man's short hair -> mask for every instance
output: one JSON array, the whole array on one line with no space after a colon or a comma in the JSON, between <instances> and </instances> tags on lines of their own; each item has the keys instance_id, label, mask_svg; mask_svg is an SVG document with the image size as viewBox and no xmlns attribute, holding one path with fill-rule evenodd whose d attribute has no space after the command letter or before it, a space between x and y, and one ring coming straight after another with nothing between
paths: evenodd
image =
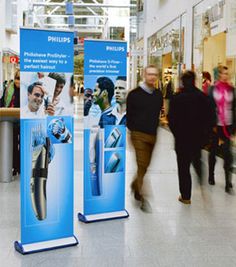
<instances>
[{"instance_id":1,"label":"man's short hair","mask_svg":"<svg viewBox=\"0 0 236 267\"><path fill-rule=\"evenodd\" d=\"M48 77L52 78L56 80L57 84L64 84L64 86L66 82L66 78L64 73L59 73L61 74L57 73L50 73L49 72Z\"/></svg>"},{"instance_id":2,"label":"man's short hair","mask_svg":"<svg viewBox=\"0 0 236 267\"><path fill-rule=\"evenodd\" d=\"M221 73L225 70L228 70L228 67L224 65L220 65L219 67L218 65L218 72Z\"/></svg>"},{"instance_id":3,"label":"man's short hair","mask_svg":"<svg viewBox=\"0 0 236 267\"><path fill-rule=\"evenodd\" d=\"M111 104L111 101L114 94L114 84L111 79L110 79L107 77L101 77L99 78L98 78L96 82L98 83L98 87L99 87L101 91L100 93L105 90L108 92L108 99Z\"/></svg>"},{"instance_id":4,"label":"man's short hair","mask_svg":"<svg viewBox=\"0 0 236 267\"><path fill-rule=\"evenodd\" d=\"M146 69L153 68L154 68L158 70L157 66L153 64L151 64L147 65L144 69L144 73L148 70Z\"/></svg>"},{"instance_id":5,"label":"man's short hair","mask_svg":"<svg viewBox=\"0 0 236 267\"><path fill-rule=\"evenodd\" d=\"M126 81L127 79L127 77L125 76L119 76L115 79L118 80Z\"/></svg>"},{"instance_id":6,"label":"man's short hair","mask_svg":"<svg viewBox=\"0 0 236 267\"><path fill-rule=\"evenodd\" d=\"M43 84L40 82L36 82L32 83L32 84L28 86L28 93L32 94L32 92L34 88L35 87L39 86L38 87L40 86L40 88Z\"/></svg>"},{"instance_id":7,"label":"man's short hair","mask_svg":"<svg viewBox=\"0 0 236 267\"><path fill-rule=\"evenodd\" d=\"M90 88L86 88L84 91L84 96L86 96L86 94L92 95L93 94L93 90Z\"/></svg>"},{"instance_id":8,"label":"man's short hair","mask_svg":"<svg viewBox=\"0 0 236 267\"><path fill-rule=\"evenodd\" d=\"M193 71L187 70L189 71L184 72L181 76L181 80L184 88L186 88L193 87L195 84L196 75L195 74Z\"/></svg>"}]
</instances>

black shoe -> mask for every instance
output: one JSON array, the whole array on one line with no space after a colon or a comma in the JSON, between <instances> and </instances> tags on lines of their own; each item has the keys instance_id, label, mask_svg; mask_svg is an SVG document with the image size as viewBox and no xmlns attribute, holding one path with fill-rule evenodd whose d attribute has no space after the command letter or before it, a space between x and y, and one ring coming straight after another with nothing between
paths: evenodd
<instances>
[{"instance_id":1,"label":"black shoe","mask_svg":"<svg viewBox=\"0 0 236 267\"><path fill-rule=\"evenodd\" d=\"M208 182L210 185L215 185L215 181L211 179L209 179Z\"/></svg>"},{"instance_id":2,"label":"black shoe","mask_svg":"<svg viewBox=\"0 0 236 267\"><path fill-rule=\"evenodd\" d=\"M228 172L226 172L225 177L226 183L226 187L233 188L232 181L232 177L230 173Z\"/></svg>"},{"instance_id":3,"label":"black shoe","mask_svg":"<svg viewBox=\"0 0 236 267\"><path fill-rule=\"evenodd\" d=\"M229 186L231 185L226 185L225 188L225 192L229 194L232 194L232 187Z\"/></svg>"},{"instance_id":4,"label":"black shoe","mask_svg":"<svg viewBox=\"0 0 236 267\"><path fill-rule=\"evenodd\" d=\"M19 173L20 172L16 169L14 169L12 173L13 176L17 176Z\"/></svg>"},{"instance_id":5,"label":"black shoe","mask_svg":"<svg viewBox=\"0 0 236 267\"><path fill-rule=\"evenodd\" d=\"M210 175L208 179L208 183L211 185L215 185L215 180L214 176Z\"/></svg>"}]
</instances>

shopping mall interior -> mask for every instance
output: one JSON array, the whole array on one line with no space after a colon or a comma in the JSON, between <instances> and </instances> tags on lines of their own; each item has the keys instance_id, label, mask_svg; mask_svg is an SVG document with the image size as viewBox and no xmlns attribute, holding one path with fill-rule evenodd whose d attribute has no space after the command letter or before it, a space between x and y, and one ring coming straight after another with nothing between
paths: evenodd
<instances>
[{"instance_id":1,"label":"shopping mall interior","mask_svg":"<svg viewBox=\"0 0 236 267\"><path fill-rule=\"evenodd\" d=\"M191 166L192 186L191 206L178 201L179 193L178 167L176 159L174 139L168 124L168 110L169 100L166 96L166 88L170 83L173 96L181 89L181 76L187 69L196 73L196 86L203 91L203 73L207 71L212 78L212 86L217 79L217 70L220 65L226 66L229 74L228 83L236 89L236 0L24 0L1 0L0 5L0 223L0 258L2 267L68 266L103 267L195 266L236 267L236 136L232 134L230 142L233 159L230 169L233 187L230 192L225 192L224 163L219 141L215 171L215 186L208 182L208 165L209 145L201 151L203 173L201 178ZM124 118L118 113L125 102L121 102L122 94L116 97L116 87L124 84L125 96L133 89L143 84L146 65L155 65L158 70L157 87L161 89L165 100L160 115L156 142L144 181L143 194L148 201L148 208L143 208L134 196L131 185L137 171L135 150L132 144L130 131L121 122ZM113 96L107 96L110 106L102 105L98 94L100 79L106 74L113 87ZM120 120L104 127L101 118L106 111ZM34 111L30 110L34 89L39 100L32 105ZM18 101L9 97L18 85ZM42 88L53 87L53 91Z\"/></svg>"}]
</instances>

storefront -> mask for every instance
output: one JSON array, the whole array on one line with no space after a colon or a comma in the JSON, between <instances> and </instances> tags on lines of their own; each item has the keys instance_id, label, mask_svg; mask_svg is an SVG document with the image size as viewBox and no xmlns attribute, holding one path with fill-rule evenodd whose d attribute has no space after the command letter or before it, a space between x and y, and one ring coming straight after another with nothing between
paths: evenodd
<instances>
[{"instance_id":1,"label":"storefront","mask_svg":"<svg viewBox=\"0 0 236 267\"><path fill-rule=\"evenodd\" d=\"M197 84L200 89L202 86L202 72L206 71L210 73L212 78L212 82L215 81L217 72L216 71L217 66L222 64L227 66L229 69L231 83L236 87L236 13L236 0L204 0L195 6L193 12L194 16L193 35L193 67L197 74L198 79ZM236 148L236 138L233 142Z\"/></svg>"},{"instance_id":2,"label":"storefront","mask_svg":"<svg viewBox=\"0 0 236 267\"><path fill-rule=\"evenodd\" d=\"M202 72L206 71L210 73L212 77L213 82L216 78L216 67L221 64L228 66L231 76L230 76L232 84L236 85L236 47L235 43L236 37L236 0L204 0L195 6L193 10L194 17L193 34L193 67L197 74L198 80L198 86L201 88L202 81L201 76Z\"/></svg>"},{"instance_id":3,"label":"storefront","mask_svg":"<svg viewBox=\"0 0 236 267\"><path fill-rule=\"evenodd\" d=\"M179 79L181 71L185 68L185 59L184 50L185 46L186 26L186 15L185 13L176 19L154 34L148 39L148 63L156 65L160 71L160 78L164 84L167 80L171 79L175 91L179 86Z\"/></svg>"},{"instance_id":4,"label":"storefront","mask_svg":"<svg viewBox=\"0 0 236 267\"><path fill-rule=\"evenodd\" d=\"M1 70L0 79L1 83L0 92L0 96L1 98L4 88L3 84L7 84L9 81L14 79L14 75L16 71L17 68L19 68L19 56L13 51L9 49L4 49L1 54L0 52L1 66Z\"/></svg>"}]
</instances>

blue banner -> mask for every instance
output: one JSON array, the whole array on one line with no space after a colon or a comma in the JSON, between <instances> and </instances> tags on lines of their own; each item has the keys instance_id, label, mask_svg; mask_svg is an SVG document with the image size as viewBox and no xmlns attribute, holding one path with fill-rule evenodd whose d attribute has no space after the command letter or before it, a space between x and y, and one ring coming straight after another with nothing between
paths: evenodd
<instances>
[{"instance_id":1,"label":"blue banner","mask_svg":"<svg viewBox=\"0 0 236 267\"><path fill-rule=\"evenodd\" d=\"M115 41L85 40L84 45L84 83L85 87L84 94L84 194L84 212L79 214L79 219L86 222L93 221L127 217L128 213L125 209L125 160L126 138L126 106L127 84L127 42Z\"/></svg>"},{"instance_id":2,"label":"blue banner","mask_svg":"<svg viewBox=\"0 0 236 267\"><path fill-rule=\"evenodd\" d=\"M15 243L15 249L24 254L66 246L76 245L78 242L73 233L73 177L74 173L73 158L73 107L71 100L70 92L73 85L73 42L74 32L68 32L27 29L21 28L20 33L20 75L21 89L20 93L21 105L21 175L21 240Z\"/></svg>"}]
</instances>

